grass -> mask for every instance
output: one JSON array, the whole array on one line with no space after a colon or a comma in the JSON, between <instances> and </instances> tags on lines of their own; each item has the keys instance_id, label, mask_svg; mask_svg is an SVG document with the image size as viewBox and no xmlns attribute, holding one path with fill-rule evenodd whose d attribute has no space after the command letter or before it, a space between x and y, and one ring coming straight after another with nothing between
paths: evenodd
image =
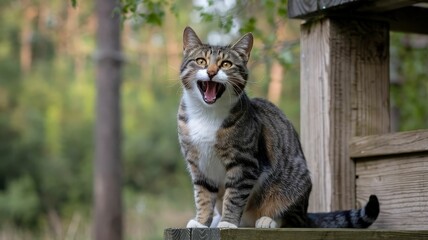
<instances>
[{"instance_id":1,"label":"grass","mask_svg":"<svg viewBox=\"0 0 428 240\"><path fill-rule=\"evenodd\" d=\"M184 227L187 222L194 214L192 194L187 188L180 191L178 189L166 194L155 195L141 194L132 194L125 192L125 209L124 222L125 240L157 240L163 239L163 233L164 229L172 227ZM76 212L68 219L61 219L59 223L59 233L55 234L47 224L42 224L43 226L39 231L32 231L28 229L22 229L7 223L0 226L0 239L15 240L87 240L92 239L92 225L90 217L83 217L89 214Z\"/></svg>"}]
</instances>

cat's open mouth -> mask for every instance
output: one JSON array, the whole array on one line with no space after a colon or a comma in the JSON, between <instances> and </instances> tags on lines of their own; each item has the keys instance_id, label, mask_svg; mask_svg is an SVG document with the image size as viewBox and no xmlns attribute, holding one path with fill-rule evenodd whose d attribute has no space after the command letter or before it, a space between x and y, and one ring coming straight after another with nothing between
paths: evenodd
<instances>
[{"instance_id":1,"label":"cat's open mouth","mask_svg":"<svg viewBox=\"0 0 428 240\"><path fill-rule=\"evenodd\" d=\"M225 90L225 85L217 82L211 81L197 81L197 85L202 95L203 99L207 104L211 104L215 103L217 99L221 97Z\"/></svg>"}]
</instances>

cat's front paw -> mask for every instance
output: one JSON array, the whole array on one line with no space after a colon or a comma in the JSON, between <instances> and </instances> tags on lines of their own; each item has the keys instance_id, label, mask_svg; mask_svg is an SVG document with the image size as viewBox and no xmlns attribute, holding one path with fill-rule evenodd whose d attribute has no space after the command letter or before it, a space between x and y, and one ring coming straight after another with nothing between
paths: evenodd
<instances>
[{"instance_id":1,"label":"cat's front paw","mask_svg":"<svg viewBox=\"0 0 428 240\"><path fill-rule=\"evenodd\" d=\"M260 218L256 221L255 227L258 228L275 228L277 227L277 223L273 219L269 217L264 216Z\"/></svg>"},{"instance_id":2,"label":"cat's front paw","mask_svg":"<svg viewBox=\"0 0 428 240\"><path fill-rule=\"evenodd\" d=\"M187 223L186 228L207 228L207 226L202 224L197 221L193 219L192 219Z\"/></svg>"},{"instance_id":3,"label":"cat's front paw","mask_svg":"<svg viewBox=\"0 0 428 240\"><path fill-rule=\"evenodd\" d=\"M230 223L226 221L220 221L218 225L216 226L219 228L237 228L238 226L234 224Z\"/></svg>"}]
</instances>

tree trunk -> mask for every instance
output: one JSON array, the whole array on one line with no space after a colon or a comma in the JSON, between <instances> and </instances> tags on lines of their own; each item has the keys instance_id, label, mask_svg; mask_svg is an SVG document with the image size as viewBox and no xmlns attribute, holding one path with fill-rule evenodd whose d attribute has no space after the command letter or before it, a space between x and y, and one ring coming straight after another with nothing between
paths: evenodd
<instances>
[{"instance_id":1,"label":"tree trunk","mask_svg":"<svg viewBox=\"0 0 428 240\"><path fill-rule=\"evenodd\" d=\"M31 40L33 32L32 24L33 20L37 15L37 11L36 10L33 6L27 5L24 10L21 33L20 38L21 43L20 50L20 63L22 72L26 73L26 74L30 71L32 63L32 40Z\"/></svg>"},{"instance_id":2,"label":"tree trunk","mask_svg":"<svg viewBox=\"0 0 428 240\"><path fill-rule=\"evenodd\" d=\"M96 86L97 90L96 105L95 148L95 162L94 171L95 175L94 184L95 212L94 216L95 240L118 240L122 239L122 228L121 171L122 168L120 159L121 153L120 89L121 79L121 69L122 61L120 38L120 17L118 13L114 13L114 9L119 7L119 1L115 0L97 0L96 5L98 22L97 33L96 72Z\"/></svg>"},{"instance_id":3,"label":"tree trunk","mask_svg":"<svg viewBox=\"0 0 428 240\"><path fill-rule=\"evenodd\" d=\"M268 92L268 99L272 102L276 104L279 104L281 95L282 85L282 81L284 73L282 65L279 62L275 61L272 64L270 74L270 80Z\"/></svg>"}]
</instances>

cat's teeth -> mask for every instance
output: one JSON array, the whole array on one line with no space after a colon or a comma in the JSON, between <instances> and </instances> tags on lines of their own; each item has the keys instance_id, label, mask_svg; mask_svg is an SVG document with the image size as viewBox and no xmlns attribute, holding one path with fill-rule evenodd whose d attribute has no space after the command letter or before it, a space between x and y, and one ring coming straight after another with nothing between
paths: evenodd
<instances>
[{"instance_id":1,"label":"cat's teeth","mask_svg":"<svg viewBox=\"0 0 428 240\"><path fill-rule=\"evenodd\" d=\"M204 80L202 83L202 90L205 91L206 91L207 85L207 84Z\"/></svg>"}]
</instances>

